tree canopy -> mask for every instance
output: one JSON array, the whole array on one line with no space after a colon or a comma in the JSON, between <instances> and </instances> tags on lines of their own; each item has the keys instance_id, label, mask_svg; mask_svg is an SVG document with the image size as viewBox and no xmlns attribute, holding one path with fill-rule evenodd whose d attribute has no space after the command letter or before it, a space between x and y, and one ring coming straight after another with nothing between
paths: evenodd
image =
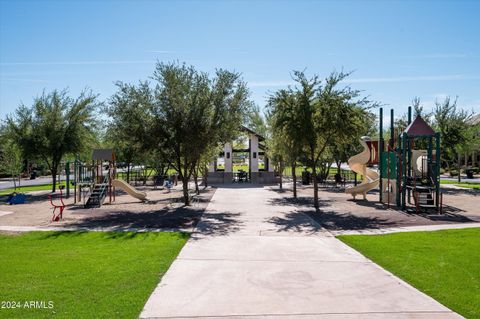
<instances>
[{"instance_id":1,"label":"tree canopy","mask_svg":"<svg viewBox=\"0 0 480 319\"><path fill-rule=\"evenodd\" d=\"M248 109L251 104L248 99L249 92L245 83L241 79L239 74L221 69L217 70L214 77L210 77L207 73L197 71L194 67L176 63L158 63L153 76L155 83L153 112L155 127L154 131L155 143L160 148L169 150L171 155L170 162L173 168L177 170L183 183L185 205L189 205L188 182L202 158L210 149L233 139L245 119Z\"/></svg>"},{"instance_id":2,"label":"tree canopy","mask_svg":"<svg viewBox=\"0 0 480 319\"><path fill-rule=\"evenodd\" d=\"M16 140L25 159L40 159L45 162L51 172L53 181L52 189L53 193L56 188L56 176L63 157L68 154L75 154L81 151L94 140L94 134L97 127L95 119L95 112L98 106L97 96L85 91L76 98L69 97L67 90L59 91L55 90L49 93L44 93L35 99L31 107L21 105L13 116L7 116L7 130L12 139Z\"/></svg>"},{"instance_id":3,"label":"tree canopy","mask_svg":"<svg viewBox=\"0 0 480 319\"><path fill-rule=\"evenodd\" d=\"M346 86L341 87L339 83L351 74L340 72L333 72L322 81L319 76L315 75L308 79L304 72L294 71L293 76L296 86L277 92L273 97L273 106L272 110L275 120L275 126L280 128L289 139L302 150L312 171L314 188L314 207L319 208L317 175L318 169L327 153L332 153L333 146L355 143L356 137L369 131L374 117L367 109L376 105L365 98L361 97L361 92Z\"/></svg>"}]
</instances>

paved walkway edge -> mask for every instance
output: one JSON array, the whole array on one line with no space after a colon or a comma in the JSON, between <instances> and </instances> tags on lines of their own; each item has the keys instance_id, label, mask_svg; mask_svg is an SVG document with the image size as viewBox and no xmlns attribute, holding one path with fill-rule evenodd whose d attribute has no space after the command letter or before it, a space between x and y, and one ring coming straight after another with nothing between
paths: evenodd
<instances>
[{"instance_id":1,"label":"paved walkway edge","mask_svg":"<svg viewBox=\"0 0 480 319\"><path fill-rule=\"evenodd\" d=\"M431 231L454 229L476 228L480 228L480 223L463 223L461 224L453 224L431 225L418 226L398 227L373 229L355 230L330 230L328 232L335 236L342 235L374 235L395 233L404 232ZM164 228L160 229L144 228L98 228L76 227L35 226L14 226L0 225L0 231L24 232L37 231L86 231L109 232L171 232L180 231L177 229L170 229ZM196 228L191 230L180 230L183 232L194 233L196 232ZM313 223L315 221L310 218L311 219Z\"/></svg>"},{"instance_id":2,"label":"paved walkway edge","mask_svg":"<svg viewBox=\"0 0 480 319\"><path fill-rule=\"evenodd\" d=\"M401 227L383 228L375 229L353 230L330 230L330 233L335 236L342 235L374 235L395 233L404 232L432 231L446 230L453 229L480 228L480 223L463 223L461 224L449 224L433 225L411 226Z\"/></svg>"}]
</instances>

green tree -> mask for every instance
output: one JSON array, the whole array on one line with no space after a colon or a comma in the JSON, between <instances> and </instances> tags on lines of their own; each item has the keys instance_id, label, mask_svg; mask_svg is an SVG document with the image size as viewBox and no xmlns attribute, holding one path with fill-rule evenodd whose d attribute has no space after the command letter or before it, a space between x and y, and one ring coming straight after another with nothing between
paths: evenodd
<instances>
[{"instance_id":1,"label":"green tree","mask_svg":"<svg viewBox=\"0 0 480 319\"><path fill-rule=\"evenodd\" d=\"M155 143L158 147L170 150L171 156L170 161L171 165L178 173L183 185L184 203L189 206L190 202L188 190L188 183L204 154L224 142L231 141L245 119L246 110L252 105L248 100L248 90L245 83L241 80L239 74L223 70L217 70L214 77L210 78L208 74L197 70L191 66L175 63L158 63L153 78L156 84L154 94L154 119L156 126L154 133Z\"/></svg>"},{"instance_id":2,"label":"green tree","mask_svg":"<svg viewBox=\"0 0 480 319\"><path fill-rule=\"evenodd\" d=\"M137 85L133 85L120 82L116 82L117 92L110 99L105 109L109 118L107 126L106 138L115 149L117 153L117 158L121 161L125 161L127 165L127 182L130 182L130 172L132 164L140 162L146 158L145 153L160 152L153 143L152 132L154 126L153 119L153 107L154 99L153 92L148 82L141 82ZM160 156L154 156L158 159Z\"/></svg>"},{"instance_id":3,"label":"green tree","mask_svg":"<svg viewBox=\"0 0 480 319\"><path fill-rule=\"evenodd\" d=\"M266 121L261 112L258 106L252 104L250 111L248 114L247 119L247 126L252 130L265 138L266 138L268 134L268 130Z\"/></svg>"},{"instance_id":4,"label":"green tree","mask_svg":"<svg viewBox=\"0 0 480 319\"><path fill-rule=\"evenodd\" d=\"M456 148L457 152L457 156L458 182L461 182L461 176L460 172L461 166L461 155L466 154L471 154L476 150L480 149L480 125L474 125L467 122L467 126L465 130L464 136L465 138L463 142L458 144Z\"/></svg>"},{"instance_id":5,"label":"green tree","mask_svg":"<svg viewBox=\"0 0 480 319\"><path fill-rule=\"evenodd\" d=\"M34 99L34 104L30 107L22 105L18 108L13 116L7 116L7 129L12 138L16 140L25 157L30 158L40 158L48 167L52 176L52 192L56 191L56 179L59 167L63 157L68 154L75 154L85 149L95 138L98 123L94 119L95 112L98 106L97 97L90 92L84 91L75 99L68 96L66 90L60 91L55 90L50 93L45 93Z\"/></svg>"},{"instance_id":6,"label":"green tree","mask_svg":"<svg viewBox=\"0 0 480 319\"><path fill-rule=\"evenodd\" d=\"M361 97L360 91L351 89L349 86L339 87L339 83L351 73L333 72L322 82L317 75L308 79L303 72L295 71L293 78L297 83L295 90L298 97L298 120L301 124L300 128L308 164L312 171L314 191L314 207L319 209L318 186L317 175L319 166L328 158L327 153L331 152L330 147L339 141L351 140L351 132L358 132L365 128L366 118L370 117L368 109L375 105L367 99Z\"/></svg>"},{"instance_id":7,"label":"green tree","mask_svg":"<svg viewBox=\"0 0 480 319\"><path fill-rule=\"evenodd\" d=\"M299 95L290 88L287 90L280 90L270 96L268 105L269 113L269 119L272 131L270 147L271 147L270 155L275 161L281 175L281 181L283 177L283 171L287 162L292 167L293 188L293 196L297 198L297 181L296 170L297 162L302 152L304 139L301 119L299 119L300 113L298 109L299 105ZM282 187L282 183L279 185Z\"/></svg>"},{"instance_id":8,"label":"green tree","mask_svg":"<svg viewBox=\"0 0 480 319\"><path fill-rule=\"evenodd\" d=\"M468 144L469 134L469 127L468 122L472 115L468 112L457 108L457 99L453 100L449 97L446 97L444 101L436 101L436 106L434 112L435 127L441 134L441 148L442 160L449 172L456 161L457 163L459 175L460 173L460 164L459 158L462 153L462 147L464 148Z\"/></svg>"},{"instance_id":9,"label":"green tree","mask_svg":"<svg viewBox=\"0 0 480 319\"><path fill-rule=\"evenodd\" d=\"M17 190L17 177L18 179L18 186L20 186L20 175L22 171L23 166L22 155L21 150L16 143L6 138L2 138L2 147L0 151L0 173L7 174L11 176L14 183L14 189Z\"/></svg>"},{"instance_id":10,"label":"green tree","mask_svg":"<svg viewBox=\"0 0 480 319\"><path fill-rule=\"evenodd\" d=\"M433 112L427 112L422 104L420 97L414 97L411 102L410 108L411 106L413 111L412 118L412 122L417 116L421 116L424 119L426 123L432 126L434 125ZM395 121L395 127L398 128L399 132L403 131L407 128L408 124L408 114L406 113L399 118Z\"/></svg>"}]
</instances>

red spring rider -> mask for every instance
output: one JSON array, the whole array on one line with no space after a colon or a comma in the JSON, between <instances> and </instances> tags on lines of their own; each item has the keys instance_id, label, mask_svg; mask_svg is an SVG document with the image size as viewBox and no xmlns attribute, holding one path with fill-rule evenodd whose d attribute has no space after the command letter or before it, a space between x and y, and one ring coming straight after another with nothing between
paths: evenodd
<instances>
[{"instance_id":1,"label":"red spring rider","mask_svg":"<svg viewBox=\"0 0 480 319\"><path fill-rule=\"evenodd\" d=\"M60 199L61 205L57 205L53 203L53 201L52 194L49 194L48 197L53 208L53 212L52 221L58 221L61 219L63 219L63 212L65 208L65 205L63 201L62 194L63 196L62 190L64 187L65 186L61 186L59 187L60 193ZM56 213L57 207L59 210L57 214Z\"/></svg>"}]
</instances>

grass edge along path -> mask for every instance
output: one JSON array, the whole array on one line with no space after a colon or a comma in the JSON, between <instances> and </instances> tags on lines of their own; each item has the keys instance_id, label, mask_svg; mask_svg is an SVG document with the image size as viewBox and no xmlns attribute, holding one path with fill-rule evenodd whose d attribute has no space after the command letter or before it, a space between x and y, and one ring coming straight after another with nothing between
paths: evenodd
<instances>
[{"instance_id":1,"label":"grass edge along path","mask_svg":"<svg viewBox=\"0 0 480 319\"><path fill-rule=\"evenodd\" d=\"M5 196L10 194L14 192L21 193L26 193L34 191L44 191L51 190L52 188L52 183L47 184L36 185L22 186L15 188L17 189L12 188L4 189L0 190L0 196ZM57 184L57 193L58 191L58 186L65 186L65 182L61 182L60 184Z\"/></svg>"},{"instance_id":2,"label":"grass edge along path","mask_svg":"<svg viewBox=\"0 0 480 319\"><path fill-rule=\"evenodd\" d=\"M126 232L78 232L32 232L19 235L0 235L0 292L1 300L19 303L21 308L11 309L0 308L0 318L137 318L150 295L158 283L178 254L188 238L188 234L169 232L142 233ZM25 308L25 302L32 301L44 302L46 309ZM49 308L49 301L53 302L53 308Z\"/></svg>"},{"instance_id":3,"label":"grass edge along path","mask_svg":"<svg viewBox=\"0 0 480 319\"><path fill-rule=\"evenodd\" d=\"M336 237L379 265L428 295L452 310L468 318L480 318L480 228L466 228L466 229L434 231L430 232L411 232L377 235L343 235Z\"/></svg>"},{"instance_id":4,"label":"grass edge along path","mask_svg":"<svg viewBox=\"0 0 480 319\"><path fill-rule=\"evenodd\" d=\"M453 185L458 186L464 188L468 188L473 189L480 190L480 183L476 182L462 182L447 180L440 180L440 184L445 185Z\"/></svg>"}]
</instances>

